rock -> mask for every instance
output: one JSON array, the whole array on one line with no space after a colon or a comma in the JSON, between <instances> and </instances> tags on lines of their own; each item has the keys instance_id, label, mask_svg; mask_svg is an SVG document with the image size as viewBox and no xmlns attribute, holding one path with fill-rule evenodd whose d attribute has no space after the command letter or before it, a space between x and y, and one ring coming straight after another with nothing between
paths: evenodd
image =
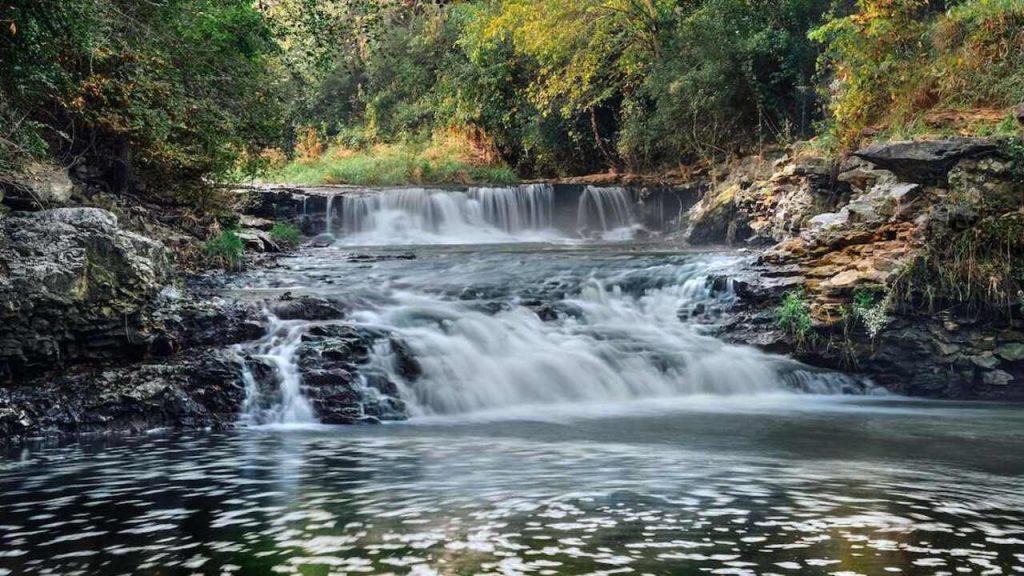
<instances>
[{"instance_id":1,"label":"rock","mask_svg":"<svg viewBox=\"0 0 1024 576\"><path fill-rule=\"evenodd\" d=\"M1005 386L1015 379L1010 373L1000 370L994 370L992 371L983 373L982 378L984 384L995 386Z\"/></svg>"},{"instance_id":2,"label":"rock","mask_svg":"<svg viewBox=\"0 0 1024 576\"><path fill-rule=\"evenodd\" d=\"M997 347L995 351L996 355L1007 361L1015 362L1024 360L1024 343L1020 342L1010 342Z\"/></svg>"},{"instance_id":3,"label":"rock","mask_svg":"<svg viewBox=\"0 0 1024 576\"><path fill-rule=\"evenodd\" d=\"M992 140L977 138L952 138L943 140L913 141L906 141L875 144L853 153L858 157L892 172L903 181L924 184L938 184L944 182L949 171L961 159L978 157L994 153L998 150L998 145Z\"/></svg>"},{"instance_id":4,"label":"rock","mask_svg":"<svg viewBox=\"0 0 1024 576\"><path fill-rule=\"evenodd\" d=\"M71 196L73 189L73 183L69 177L66 169L49 163L34 162L28 165L23 172L14 177L6 178L0 177L0 191L5 192L0 194L0 199L6 205L16 210L40 210L46 208L58 207L67 203Z\"/></svg>"},{"instance_id":5,"label":"rock","mask_svg":"<svg viewBox=\"0 0 1024 576\"><path fill-rule=\"evenodd\" d=\"M999 360L993 356L989 351L984 353L970 358L971 363L981 368L988 370L994 369L999 364Z\"/></svg>"},{"instance_id":6,"label":"rock","mask_svg":"<svg viewBox=\"0 0 1024 576\"><path fill-rule=\"evenodd\" d=\"M245 228L268 232L272 229L275 224L276 223L272 220L249 215L242 215L240 218L239 223L242 228Z\"/></svg>"},{"instance_id":7,"label":"rock","mask_svg":"<svg viewBox=\"0 0 1024 576\"><path fill-rule=\"evenodd\" d=\"M116 217L108 211L92 208L60 208L31 213L14 213L0 221L0 272L0 336L0 381L23 376L34 370L60 368L77 362L130 357L144 353L148 346L145 315L155 308L158 295L170 276L171 264L165 249L157 242L119 228Z\"/></svg>"},{"instance_id":8,"label":"rock","mask_svg":"<svg viewBox=\"0 0 1024 576\"><path fill-rule=\"evenodd\" d=\"M246 249L252 250L258 252L280 252L281 248L268 234L260 230L254 229L244 229L236 233L239 239L240 238L244 244Z\"/></svg>"},{"instance_id":9,"label":"rock","mask_svg":"<svg viewBox=\"0 0 1024 576\"><path fill-rule=\"evenodd\" d=\"M1017 119L1018 123L1024 126L1024 103L1014 108L1014 115Z\"/></svg>"},{"instance_id":10,"label":"rock","mask_svg":"<svg viewBox=\"0 0 1024 576\"><path fill-rule=\"evenodd\" d=\"M160 427L220 428L233 426L245 397L245 389L239 375L238 365L225 353L206 351L197 354L183 355L169 361L108 368L94 367L19 386L0 387L0 442L32 436L47 436L74 433L119 432L137 432Z\"/></svg>"},{"instance_id":11,"label":"rock","mask_svg":"<svg viewBox=\"0 0 1024 576\"><path fill-rule=\"evenodd\" d=\"M300 320L313 321L334 320L343 318L346 313L340 304L321 298L308 296L298 298L277 303L271 306L271 312L281 320Z\"/></svg>"}]
</instances>

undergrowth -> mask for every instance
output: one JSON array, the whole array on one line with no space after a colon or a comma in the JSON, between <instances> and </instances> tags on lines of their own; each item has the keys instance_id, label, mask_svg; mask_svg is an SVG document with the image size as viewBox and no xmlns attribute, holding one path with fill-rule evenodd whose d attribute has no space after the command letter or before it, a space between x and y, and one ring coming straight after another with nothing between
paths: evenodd
<instances>
[{"instance_id":1,"label":"undergrowth","mask_svg":"<svg viewBox=\"0 0 1024 576\"><path fill-rule=\"evenodd\" d=\"M276 222L270 230L270 235L273 240L279 244L289 248L293 248L299 245L301 238L301 232L294 226L288 223Z\"/></svg>"},{"instance_id":2,"label":"undergrowth","mask_svg":"<svg viewBox=\"0 0 1024 576\"><path fill-rule=\"evenodd\" d=\"M796 289L786 293L776 311L776 324L785 332L796 340L801 345L807 341L812 329L812 320L806 300L806 296L802 290Z\"/></svg>"},{"instance_id":3,"label":"undergrowth","mask_svg":"<svg viewBox=\"0 0 1024 576\"><path fill-rule=\"evenodd\" d=\"M212 238L206 241L203 247L203 251L213 265L221 267L227 270L235 271L241 269L244 259L244 244L240 237L232 230L224 230Z\"/></svg>"},{"instance_id":4,"label":"undergrowth","mask_svg":"<svg viewBox=\"0 0 1024 576\"><path fill-rule=\"evenodd\" d=\"M282 168L270 171L263 179L269 182L283 182L308 185L337 184L380 186L415 184L511 184L517 181L516 173L505 164L492 161L483 161L457 143L434 139L426 143L407 143L379 144L358 148L351 148L341 144L334 145L323 152L320 145L307 136L302 155Z\"/></svg>"}]
</instances>

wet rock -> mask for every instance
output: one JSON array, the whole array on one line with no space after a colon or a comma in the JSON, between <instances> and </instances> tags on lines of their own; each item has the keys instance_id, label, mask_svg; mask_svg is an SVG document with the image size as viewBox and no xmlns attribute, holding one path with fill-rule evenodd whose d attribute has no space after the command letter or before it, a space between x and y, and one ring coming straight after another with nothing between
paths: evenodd
<instances>
[{"instance_id":1,"label":"wet rock","mask_svg":"<svg viewBox=\"0 0 1024 576\"><path fill-rule=\"evenodd\" d=\"M1024 342L1010 342L999 346L995 352L998 357L1004 360L1013 362L1024 361Z\"/></svg>"},{"instance_id":2,"label":"wet rock","mask_svg":"<svg viewBox=\"0 0 1024 576\"><path fill-rule=\"evenodd\" d=\"M91 368L67 373L58 377L25 385L0 388L0 440L14 440L27 437L89 432L136 432L161 427L225 427L233 425L245 397L244 387L240 379L237 363L223 353L208 351L197 354L179 356L172 361L103 368Z\"/></svg>"},{"instance_id":3,"label":"wet rock","mask_svg":"<svg viewBox=\"0 0 1024 576\"><path fill-rule=\"evenodd\" d=\"M15 213L1 220L0 273L0 381L26 376L33 371L70 365L79 362L140 356L148 349L146 316L156 307L158 294L171 273L171 264L165 249L157 242L119 228L116 217L107 211L91 208L60 208L31 213Z\"/></svg>"},{"instance_id":4,"label":"wet rock","mask_svg":"<svg viewBox=\"0 0 1024 576\"><path fill-rule=\"evenodd\" d=\"M994 370L989 372L985 372L982 376L982 379L985 384L992 386L1005 386L1014 380L1013 374L1000 370Z\"/></svg>"},{"instance_id":5,"label":"wet rock","mask_svg":"<svg viewBox=\"0 0 1024 576\"><path fill-rule=\"evenodd\" d=\"M300 320L313 321L334 320L343 318L345 314L344 308L341 304L321 298L309 296L304 296L297 298L276 303L271 308L271 312L281 320Z\"/></svg>"},{"instance_id":6,"label":"wet rock","mask_svg":"<svg viewBox=\"0 0 1024 576\"><path fill-rule=\"evenodd\" d=\"M873 145L853 153L858 157L892 172L903 181L907 182L927 184L936 184L945 182L947 173L961 159L970 158L992 153L998 149L998 145L992 140L975 138L952 138L943 140L892 142Z\"/></svg>"},{"instance_id":7,"label":"wet rock","mask_svg":"<svg viewBox=\"0 0 1024 576\"><path fill-rule=\"evenodd\" d=\"M389 341L393 352L395 356L395 363L398 373L410 381L414 380L422 374L422 368L412 351L406 343L396 336L392 336Z\"/></svg>"}]
</instances>

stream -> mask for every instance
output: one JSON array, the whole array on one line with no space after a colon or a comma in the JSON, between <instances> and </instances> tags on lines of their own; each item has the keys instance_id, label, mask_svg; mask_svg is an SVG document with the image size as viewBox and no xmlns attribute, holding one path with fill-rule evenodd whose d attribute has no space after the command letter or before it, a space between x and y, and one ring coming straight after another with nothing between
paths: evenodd
<instances>
[{"instance_id":1,"label":"stream","mask_svg":"<svg viewBox=\"0 0 1024 576\"><path fill-rule=\"evenodd\" d=\"M1014 405L920 401L888 395L860 377L818 369L714 337L737 299L725 277L749 255L733 251L683 251L644 229L631 216L631 200L615 189L586 189L572 214L556 213L549 186L531 186L453 191L409 189L327 199L324 236L280 261L280 266L239 275L220 296L259 299L286 294L328 297L348 310L342 321L267 320L267 336L246 350L275 368L272 390L260 390L251 366L241 364L251 391L238 429L221 432L157 433L135 438L86 438L64 445L29 445L0 459L0 576L8 574L823 574L1024 574L1024 409ZM322 425L300 371L302 339L311 329L337 324L379 334L357 376L364 405L397 407L381 426ZM394 387L371 386L374 377L385 378Z\"/></svg>"}]
</instances>

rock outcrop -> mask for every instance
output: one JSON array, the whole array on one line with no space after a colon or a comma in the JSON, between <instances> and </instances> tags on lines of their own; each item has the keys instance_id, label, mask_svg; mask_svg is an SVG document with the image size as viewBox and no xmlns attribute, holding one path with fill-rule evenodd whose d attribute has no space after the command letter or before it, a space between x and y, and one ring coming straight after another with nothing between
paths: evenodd
<instances>
[{"instance_id":1,"label":"rock outcrop","mask_svg":"<svg viewBox=\"0 0 1024 576\"><path fill-rule=\"evenodd\" d=\"M737 291L747 310L724 329L726 339L752 343L777 352L791 353L812 364L864 372L891 390L909 394L938 397L1024 399L1024 365L1015 353L1024 345L1024 297L1008 286L1022 279L1015 270L1024 269L1024 238L1014 240L1024 209L1024 186L998 140L959 139L874 145L834 168L835 177L825 181L826 163L795 153L775 163L774 174L737 187L732 202L743 209L733 212L732 230L751 229L750 239L769 237L777 241L750 270L738 273ZM775 309L784 294L796 290L813 322L812 334L790 334L775 324ZM983 290L1004 303L1001 307L988 307L969 293L971 279L955 277L954 268L967 267L971 274L991 273ZM977 245L988 233L1004 240L994 262L985 262L987 250ZM950 242L962 242L962 261L939 262ZM698 231L707 215L696 210L691 228ZM786 213L787 226L778 226L781 205L793 210ZM705 239L691 234L691 243ZM736 186L736 182L727 180L722 186Z\"/></svg>"},{"instance_id":2,"label":"rock outcrop","mask_svg":"<svg viewBox=\"0 0 1024 576\"><path fill-rule=\"evenodd\" d=\"M95 208L59 208L31 213L15 213L0 220L0 356L0 381L10 381L34 370L69 366L76 363L139 356L147 350L146 317L160 291L170 276L169 260L162 244L119 228L114 214Z\"/></svg>"}]
</instances>

